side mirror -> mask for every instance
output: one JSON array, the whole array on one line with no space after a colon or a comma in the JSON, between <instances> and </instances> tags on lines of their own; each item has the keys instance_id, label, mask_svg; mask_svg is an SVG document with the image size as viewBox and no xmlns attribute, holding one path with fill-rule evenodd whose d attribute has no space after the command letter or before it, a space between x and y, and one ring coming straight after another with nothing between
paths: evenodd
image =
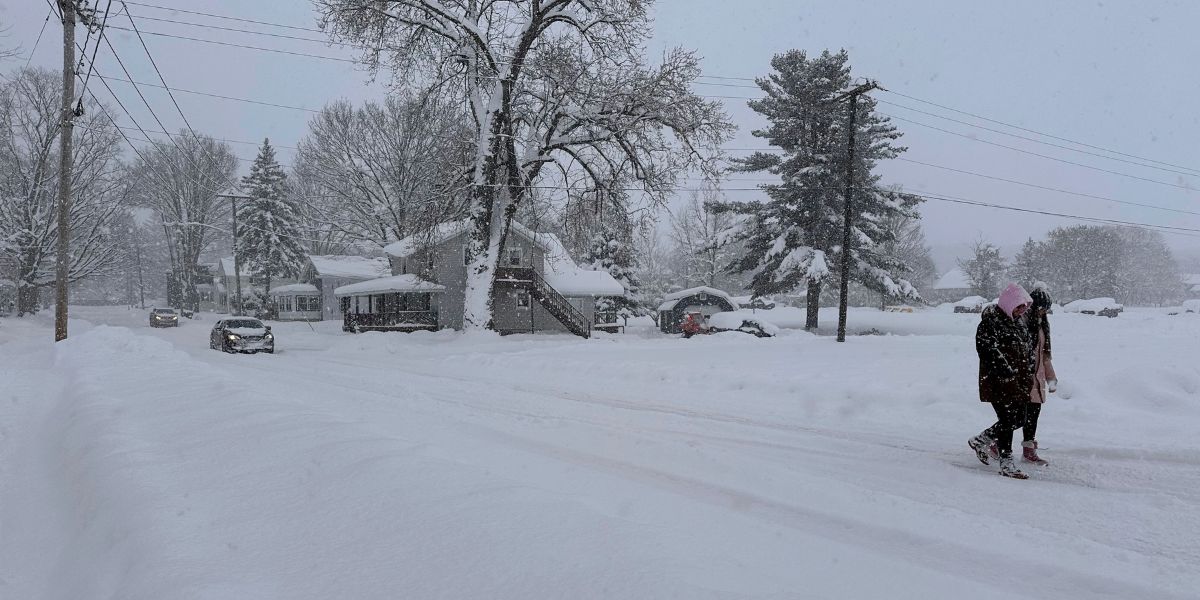
<instances>
[{"instance_id":1,"label":"side mirror","mask_svg":"<svg viewBox=\"0 0 1200 600\"><path fill-rule=\"evenodd\" d=\"M267 325L266 324L265 329L267 332L271 331L271 326Z\"/></svg>"}]
</instances>

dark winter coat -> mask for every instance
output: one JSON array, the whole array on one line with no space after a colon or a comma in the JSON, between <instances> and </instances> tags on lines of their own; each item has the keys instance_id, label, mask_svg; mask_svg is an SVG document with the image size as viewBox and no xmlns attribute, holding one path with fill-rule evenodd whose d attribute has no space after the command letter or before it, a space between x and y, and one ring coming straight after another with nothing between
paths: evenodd
<instances>
[{"instance_id":1,"label":"dark winter coat","mask_svg":"<svg viewBox=\"0 0 1200 600\"><path fill-rule=\"evenodd\" d=\"M1020 320L1014 320L997 306L993 305L983 309L976 336L976 346L979 359L979 390L980 400L986 402L1002 402L1027 401L1034 379L1031 342L1027 326Z\"/></svg>"}]
</instances>

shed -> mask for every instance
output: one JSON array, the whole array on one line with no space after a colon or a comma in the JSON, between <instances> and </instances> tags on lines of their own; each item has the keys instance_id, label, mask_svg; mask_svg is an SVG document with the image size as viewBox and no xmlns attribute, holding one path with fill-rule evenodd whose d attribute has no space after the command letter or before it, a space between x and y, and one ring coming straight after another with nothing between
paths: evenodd
<instances>
[{"instance_id":1,"label":"shed","mask_svg":"<svg viewBox=\"0 0 1200 600\"><path fill-rule=\"evenodd\" d=\"M660 330L665 333L681 333L682 321L686 314L693 312L700 312L706 318L715 313L734 311L738 309L738 305L728 293L717 289L705 286L700 286L671 293L664 297L664 302L658 307L659 323Z\"/></svg>"}]
</instances>

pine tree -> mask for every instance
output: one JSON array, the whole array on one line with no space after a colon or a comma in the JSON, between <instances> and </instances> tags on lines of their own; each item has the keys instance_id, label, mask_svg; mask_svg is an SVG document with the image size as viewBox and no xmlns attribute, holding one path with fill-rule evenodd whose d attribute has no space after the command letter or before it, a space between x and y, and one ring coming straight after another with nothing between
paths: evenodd
<instances>
[{"instance_id":1,"label":"pine tree","mask_svg":"<svg viewBox=\"0 0 1200 600\"><path fill-rule=\"evenodd\" d=\"M286 187L286 175L275 158L275 151L266 138L251 168L250 174L243 178L243 190L249 197L238 208L239 230L238 250L242 264L247 265L252 278L258 281L264 294L269 292L272 278L296 276L304 260L304 252L299 240L298 222L299 211Z\"/></svg>"},{"instance_id":2,"label":"pine tree","mask_svg":"<svg viewBox=\"0 0 1200 600\"><path fill-rule=\"evenodd\" d=\"M782 183L762 186L768 197L767 202L719 203L713 208L747 215L733 239L743 243L746 252L729 266L732 271L752 273L750 288L757 297L788 292L807 285L808 328L816 328L822 285L836 280L843 223L848 114L846 104L832 101L852 83L846 51L809 58L803 51L793 50L772 58L773 73L756 81L767 97L747 103L770 122L769 128L752 132L783 153L758 152L737 162L736 170L750 172L765 171L781 178ZM879 176L873 172L877 162L900 155L906 148L893 144L901 135L885 116L875 114L875 101L867 95L859 97L856 127L853 236L856 241L850 277L872 290L900 298L917 297L916 288L900 277L907 267L879 247L894 236L882 223L894 215L916 216L917 197L879 189Z\"/></svg>"},{"instance_id":3,"label":"pine tree","mask_svg":"<svg viewBox=\"0 0 1200 600\"><path fill-rule=\"evenodd\" d=\"M617 316L625 320L643 313L641 286L637 273L637 267L632 246L632 236L630 231L621 231L616 227L603 227L596 234L584 260L585 266L594 270L606 271L625 288L625 295L618 297L605 297L598 299L595 308L597 313L615 312Z\"/></svg>"},{"instance_id":4,"label":"pine tree","mask_svg":"<svg viewBox=\"0 0 1200 600\"><path fill-rule=\"evenodd\" d=\"M989 298L995 297L999 293L1002 281L1006 272L1005 260L997 246L979 239L975 244L972 257L967 260L959 259L958 266L963 271L971 285L972 294Z\"/></svg>"}]
</instances>

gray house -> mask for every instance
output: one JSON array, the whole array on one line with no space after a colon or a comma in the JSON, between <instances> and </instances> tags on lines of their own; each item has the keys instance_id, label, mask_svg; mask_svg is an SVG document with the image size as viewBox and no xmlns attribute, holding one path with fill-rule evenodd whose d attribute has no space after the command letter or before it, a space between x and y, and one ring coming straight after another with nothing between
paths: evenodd
<instances>
[{"instance_id":1,"label":"gray house","mask_svg":"<svg viewBox=\"0 0 1200 600\"><path fill-rule=\"evenodd\" d=\"M458 221L444 224L388 245L385 250L391 262L391 277L338 288L335 292L341 299L348 329L461 329L463 323L467 269L465 261L469 221ZM608 272L583 269L577 266L555 235L533 231L514 221L503 249L493 291L493 316L495 329L504 334L560 331L588 337L594 329L596 298L623 295L626 290Z\"/></svg>"},{"instance_id":2,"label":"gray house","mask_svg":"<svg viewBox=\"0 0 1200 600\"><path fill-rule=\"evenodd\" d=\"M385 258L372 258L357 256L327 255L314 255L308 257L301 271L300 281L311 286L309 293L316 297L310 297L308 305L310 312L309 319L322 320L339 318L343 313L334 291L340 287L391 275L390 262Z\"/></svg>"}]
</instances>

